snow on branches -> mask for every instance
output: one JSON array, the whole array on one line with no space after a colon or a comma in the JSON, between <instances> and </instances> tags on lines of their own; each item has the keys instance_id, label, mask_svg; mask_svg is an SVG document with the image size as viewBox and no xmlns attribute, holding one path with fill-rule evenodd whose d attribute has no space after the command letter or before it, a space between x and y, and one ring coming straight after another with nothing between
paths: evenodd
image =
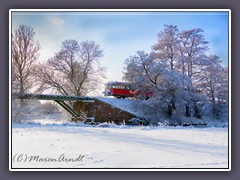
<instances>
[{"instance_id":1,"label":"snow on branches","mask_svg":"<svg viewBox=\"0 0 240 180\"><path fill-rule=\"evenodd\" d=\"M222 67L219 57L215 55L209 55L209 50L208 43L205 39L204 35L202 34L203 30L198 28L180 32L176 26L170 25L165 25L164 30L158 34L158 43L151 47L153 50L150 54L143 51L137 51L135 55L131 56L125 60L124 74L123 79L134 84L135 88L143 92L153 92L154 95L147 101L136 102L136 106L140 107L153 121L159 121L164 114L168 117L172 118L181 117L193 117L201 119L204 114L211 114L214 118L219 119L222 117L223 113L227 111L228 105L228 73L227 68Z\"/></svg>"}]
</instances>

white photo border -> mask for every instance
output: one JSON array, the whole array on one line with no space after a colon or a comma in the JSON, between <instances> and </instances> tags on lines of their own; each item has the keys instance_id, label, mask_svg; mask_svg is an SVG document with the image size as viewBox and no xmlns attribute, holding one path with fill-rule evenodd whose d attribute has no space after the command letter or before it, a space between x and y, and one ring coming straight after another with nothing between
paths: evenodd
<instances>
[{"instance_id":1,"label":"white photo border","mask_svg":"<svg viewBox=\"0 0 240 180\"><path fill-rule=\"evenodd\" d=\"M231 160L232 156L231 151L232 153L231 146L231 10L229 9L10 9L9 12L9 171L231 171ZM229 115L228 122L229 123L228 130L228 168L189 168L191 169L185 168L164 168L160 169L156 168L81 168L48 168L12 168L12 122L11 118L12 112L12 106L11 102L12 98L11 90L12 92L11 79L12 79L11 72L11 57L12 25L12 13L15 12L71 12L130 12L128 13L135 12L228 12L228 68L229 72L228 76L229 90L229 112L228 117Z\"/></svg>"}]
</instances>

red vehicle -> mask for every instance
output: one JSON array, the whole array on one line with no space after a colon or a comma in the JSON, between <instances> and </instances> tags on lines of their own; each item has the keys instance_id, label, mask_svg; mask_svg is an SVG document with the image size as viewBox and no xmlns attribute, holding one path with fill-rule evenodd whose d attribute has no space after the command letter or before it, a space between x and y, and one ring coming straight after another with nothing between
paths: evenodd
<instances>
[{"instance_id":1,"label":"red vehicle","mask_svg":"<svg viewBox=\"0 0 240 180\"><path fill-rule=\"evenodd\" d=\"M124 98L122 99L129 97L135 97L141 95L141 92L138 90L133 89L131 83L119 82L110 82L106 84L105 91L102 93L106 96L113 96L119 98ZM143 95L146 97L147 98L153 93L147 93Z\"/></svg>"}]
</instances>

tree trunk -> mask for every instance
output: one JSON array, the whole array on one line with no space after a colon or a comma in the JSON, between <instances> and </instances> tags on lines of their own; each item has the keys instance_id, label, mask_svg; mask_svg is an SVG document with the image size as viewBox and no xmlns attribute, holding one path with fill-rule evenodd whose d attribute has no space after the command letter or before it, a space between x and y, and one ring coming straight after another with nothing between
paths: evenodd
<instances>
[{"instance_id":1,"label":"tree trunk","mask_svg":"<svg viewBox=\"0 0 240 180\"><path fill-rule=\"evenodd\" d=\"M201 113L198 107L196 106L198 105L194 105L194 116L199 119L201 119Z\"/></svg>"},{"instance_id":2,"label":"tree trunk","mask_svg":"<svg viewBox=\"0 0 240 180\"><path fill-rule=\"evenodd\" d=\"M168 111L167 112L170 118L172 116L173 110L172 104L169 104L168 107Z\"/></svg>"},{"instance_id":3,"label":"tree trunk","mask_svg":"<svg viewBox=\"0 0 240 180\"><path fill-rule=\"evenodd\" d=\"M186 109L186 117L190 117L191 113L190 112L190 108L187 104Z\"/></svg>"}]
</instances>

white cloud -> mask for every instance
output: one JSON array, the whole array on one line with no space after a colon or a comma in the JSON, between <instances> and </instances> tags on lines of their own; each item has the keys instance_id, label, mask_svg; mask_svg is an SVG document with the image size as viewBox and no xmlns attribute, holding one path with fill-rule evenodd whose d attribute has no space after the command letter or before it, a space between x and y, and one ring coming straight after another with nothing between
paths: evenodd
<instances>
[{"instance_id":1,"label":"white cloud","mask_svg":"<svg viewBox=\"0 0 240 180\"><path fill-rule=\"evenodd\" d=\"M62 19L57 15L50 15L46 16L47 21L54 25L58 26L62 26L64 24L64 20Z\"/></svg>"}]
</instances>

